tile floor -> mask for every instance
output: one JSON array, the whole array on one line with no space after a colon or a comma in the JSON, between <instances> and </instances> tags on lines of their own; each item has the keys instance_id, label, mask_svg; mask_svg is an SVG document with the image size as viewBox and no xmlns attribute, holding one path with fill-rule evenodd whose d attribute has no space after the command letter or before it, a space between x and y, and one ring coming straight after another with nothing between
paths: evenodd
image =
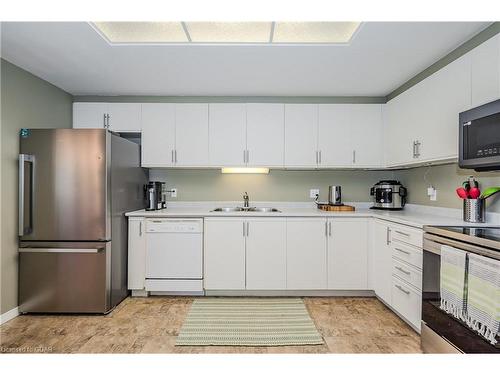
<instances>
[{"instance_id":1,"label":"tile floor","mask_svg":"<svg viewBox=\"0 0 500 375\"><path fill-rule=\"evenodd\" d=\"M56 353L421 353L419 335L375 298L352 298L338 297L304 298L308 310L325 342L321 345L278 347L175 347L175 340L192 302L192 298L184 297L150 297L148 298L128 298L112 312L105 316L71 315L26 315L20 316L0 326L0 353L31 353L35 352Z\"/></svg>"}]
</instances>

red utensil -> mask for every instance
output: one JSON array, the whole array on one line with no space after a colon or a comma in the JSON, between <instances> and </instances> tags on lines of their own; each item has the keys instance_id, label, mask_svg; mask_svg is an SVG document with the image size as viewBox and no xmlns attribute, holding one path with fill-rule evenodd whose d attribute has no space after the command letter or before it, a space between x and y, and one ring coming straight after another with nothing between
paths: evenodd
<instances>
[{"instance_id":1,"label":"red utensil","mask_svg":"<svg viewBox=\"0 0 500 375\"><path fill-rule=\"evenodd\" d=\"M468 199L469 196L467 192L463 187L460 187L456 189L456 191L457 195L462 199Z\"/></svg>"},{"instance_id":2,"label":"red utensil","mask_svg":"<svg viewBox=\"0 0 500 375\"><path fill-rule=\"evenodd\" d=\"M478 187L472 187L469 191L469 195L471 199L475 199L479 198L479 197L481 193Z\"/></svg>"}]
</instances>

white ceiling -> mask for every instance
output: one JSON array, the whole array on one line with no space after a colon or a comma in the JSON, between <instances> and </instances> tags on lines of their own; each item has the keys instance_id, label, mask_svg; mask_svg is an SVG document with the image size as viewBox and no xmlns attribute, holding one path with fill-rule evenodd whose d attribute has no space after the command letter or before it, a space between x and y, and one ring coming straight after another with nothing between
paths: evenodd
<instances>
[{"instance_id":1,"label":"white ceiling","mask_svg":"<svg viewBox=\"0 0 500 375\"><path fill-rule=\"evenodd\" d=\"M83 22L67 23L17 23L2 23L2 57L74 95L123 95L250 96L384 96L489 25L484 22L397 22L364 22L349 45L305 45L283 46L261 45L180 45L110 45L88 24Z\"/></svg>"}]
</instances>

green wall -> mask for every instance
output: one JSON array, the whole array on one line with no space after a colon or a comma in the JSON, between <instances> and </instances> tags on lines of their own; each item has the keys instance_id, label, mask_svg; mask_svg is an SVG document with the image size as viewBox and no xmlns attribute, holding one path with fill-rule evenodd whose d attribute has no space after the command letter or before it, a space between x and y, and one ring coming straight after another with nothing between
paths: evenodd
<instances>
[{"instance_id":1,"label":"green wall","mask_svg":"<svg viewBox=\"0 0 500 375\"><path fill-rule=\"evenodd\" d=\"M492 172L484 172L478 173L473 170L460 169L456 163L452 164L415 168L404 170L395 171L394 175L398 179L407 187L409 192L408 199L408 203L454 208L462 208L462 202L456 195L455 190L468 176L473 175L479 182L482 189L492 186L500 186L500 171ZM487 211L500 212L500 194L487 200ZM427 195L427 188L431 183L437 190L437 201L430 201ZM426 175L426 182L423 175Z\"/></svg>"},{"instance_id":2,"label":"green wall","mask_svg":"<svg viewBox=\"0 0 500 375\"><path fill-rule=\"evenodd\" d=\"M33 128L55 127L68 128L72 126L72 96L58 88L18 67L2 59L1 60L1 170L2 187L1 192L1 225L0 292L0 312L4 313L18 306L17 300L18 240L17 233L18 203L18 177L19 129L24 127Z\"/></svg>"}]
</instances>

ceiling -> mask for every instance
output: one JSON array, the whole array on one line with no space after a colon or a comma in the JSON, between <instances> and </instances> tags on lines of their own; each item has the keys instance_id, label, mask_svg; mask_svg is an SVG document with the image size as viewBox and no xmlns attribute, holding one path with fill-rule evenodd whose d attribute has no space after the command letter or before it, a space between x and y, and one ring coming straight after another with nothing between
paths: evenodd
<instances>
[{"instance_id":1,"label":"ceiling","mask_svg":"<svg viewBox=\"0 0 500 375\"><path fill-rule=\"evenodd\" d=\"M15 22L2 24L2 57L74 95L156 95L189 96L384 96L491 24L486 22L364 22L348 45L110 45L87 22Z\"/></svg>"}]
</instances>

